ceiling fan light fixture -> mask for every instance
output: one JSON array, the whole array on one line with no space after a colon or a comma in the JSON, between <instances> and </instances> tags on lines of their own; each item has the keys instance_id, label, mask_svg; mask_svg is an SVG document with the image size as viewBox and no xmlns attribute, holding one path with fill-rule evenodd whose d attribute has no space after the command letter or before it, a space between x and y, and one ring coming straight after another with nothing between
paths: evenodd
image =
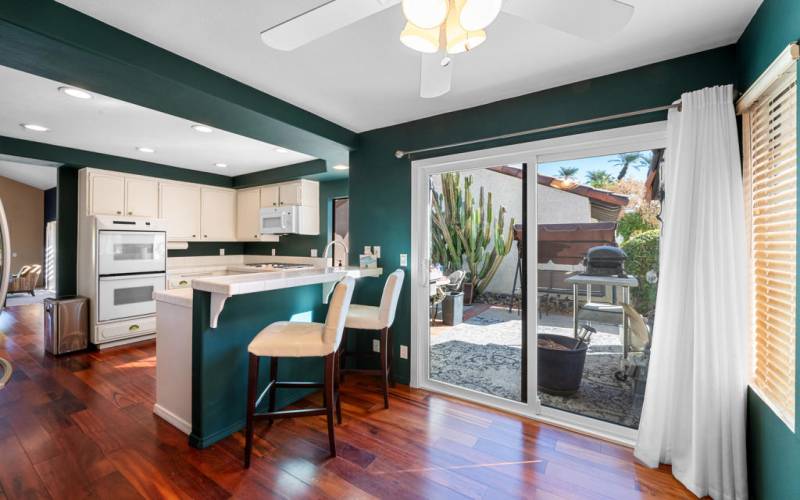
<instances>
[{"instance_id":1,"label":"ceiling fan light fixture","mask_svg":"<svg viewBox=\"0 0 800 500\"><path fill-rule=\"evenodd\" d=\"M424 53L436 53L439 49L439 28L427 29L422 29L413 24L408 22L400 35L400 41L406 46L416 51Z\"/></svg>"},{"instance_id":2,"label":"ceiling fan light fixture","mask_svg":"<svg viewBox=\"0 0 800 500\"><path fill-rule=\"evenodd\" d=\"M464 4L464 0L455 0L454 3L455 8L450 13L447 19L445 28L446 40L446 50L448 54L459 54L474 49L486 40L486 34L484 30L468 31L463 28L459 20L461 11Z\"/></svg>"},{"instance_id":3,"label":"ceiling fan light fixture","mask_svg":"<svg viewBox=\"0 0 800 500\"><path fill-rule=\"evenodd\" d=\"M485 29L488 26L497 18L502 6L502 0L466 0L459 13L459 21L461 26L468 31L476 31Z\"/></svg>"},{"instance_id":4,"label":"ceiling fan light fixture","mask_svg":"<svg viewBox=\"0 0 800 500\"><path fill-rule=\"evenodd\" d=\"M402 0L402 7L403 13L407 20L418 28L425 29L431 29L436 28L445 22L448 16L449 4L449 0Z\"/></svg>"}]
</instances>

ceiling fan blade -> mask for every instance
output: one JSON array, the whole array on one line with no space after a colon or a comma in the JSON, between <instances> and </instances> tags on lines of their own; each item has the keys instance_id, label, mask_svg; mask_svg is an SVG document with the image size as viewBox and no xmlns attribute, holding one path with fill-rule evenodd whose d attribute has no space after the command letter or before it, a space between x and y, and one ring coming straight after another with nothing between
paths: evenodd
<instances>
[{"instance_id":1,"label":"ceiling fan blade","mask_svg":"<svg viewBox=\"0 0 800 500\"><path fill-rule=\"evenodd\" d=\"M317 7L267 29L261 33L262 42L275 49L286 51L290 51L379 12L400 3L400 0L330 0Z\"/></svg>"},{"instance_id":2,"label":"ceiling fan blade","mask_svg":"<svg viewBox=\"0 0 800 500\"><path fill-rule=\"evenodd\" d=\"M451 88L453 61L451 58L448 64L444 66L440 63L446 55L440 53L422 54L421 59L420 86L420 96L423 98L436 98L449 92Z\"/></svg>"},{"instance_id":3,"label":"ceiling fan blade","mask_svg":"<svg viewBox=\"0 0 800 500\"><path fill-rule=\"evenodd\" d=\"M634 7L617 0L504 0L503 11L559 30L579 37L591 40L599 40L608 38L622 29L630 20L634 11Z\"/></svg>"}]
</instances>

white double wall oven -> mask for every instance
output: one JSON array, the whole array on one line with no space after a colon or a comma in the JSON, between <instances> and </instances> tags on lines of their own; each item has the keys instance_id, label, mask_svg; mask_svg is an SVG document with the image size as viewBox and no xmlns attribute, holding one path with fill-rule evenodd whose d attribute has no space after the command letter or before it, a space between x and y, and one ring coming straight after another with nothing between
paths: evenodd
<instances>
[{"instance_id":1,"label":"white double wall oven","mask_svg":"<svg viewBox=\"0 0 800 500\"><path fill-rule=\"evenodd\" d=\"M96 227L97 312L98 322L118 320L154 314L155 310L154 292L165 290L167 252L166 247L166 233L163 222L156 219L134 218L117 218L110 216L97 216Z\"/></svg>"},{"instance_id":2,"label":"white double wall oven","mask_svg":"<svg viewBox=\"0 0 800 500\"><path fill-rule=\"evenodd\" d=\"M431 186L435 177L446 172L458 172L462 177L488 168L510 165L524 166L527 178L526 189L519 194L524 197L524 261L537 263L538 238L537 231L526 228L537 228L537 179L538 165L557 161L617 154L621 152L665 148L667 140L666 121L625 127L432 158L412 161L412 217L411 240L412 249L411 290L412 309L411 346L411 386L466 399L578 431L595 435L623 444L632 445L636 436L636 430L542 405L537 389L537 335L539 319L537 314L538 280L537 265L524 266L527 305L522 312L522 378L520 382L521 394L518 400L497 396L432 377L432 345L437 342L431 328L431 274L436 271L431 262L432 234L431 228L432 214Z\"/></svg>"}]
</instances>

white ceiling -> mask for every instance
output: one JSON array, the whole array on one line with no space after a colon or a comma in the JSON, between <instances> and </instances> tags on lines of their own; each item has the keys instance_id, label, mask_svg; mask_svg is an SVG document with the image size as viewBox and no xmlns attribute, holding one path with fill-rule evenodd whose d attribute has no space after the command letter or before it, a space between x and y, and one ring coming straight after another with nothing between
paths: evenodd
<instances>
[{"instance_id":1,"label":"white ceiling","mask_svg":"<svg viewBox=\"0 0 800 500\"><path fill-rule=\"evenodd\" d=\"M0 135L62 146L230 176L238 175L306 161L314 158L298 152L278 153L274 145L220 130L207 133L196 132L191 127L194 122L105 96L94 94L92 99L79 99L67 96L58 91L60 83L6 67L0 66ZM39 124L50 128L48 132L32 132L21 127L21 123ZM141 153L135 149L140 146L156 149L153 154ZM218 162L228 164L227 168L215 167Z\"/></svg>"},{"instance_id":2,"label":"white ceiling","mask_svg":"<svg viewBox=\"0 0 800 500\"><path fill-rule=\"evenodd\" d=\"M627 28L604 42L590 42L503 13L487 30L489 39L475 51L455 57L452 92L442 97L428 100L418 97L419 55L401 45L397 36L405 23L398 5L289 53L267 48L260 40L260 31L325 2L321 0L267 1L259 0L116 0L59 0L60 2L143 39L358 132L469 107L611 73L736 42L762 0L624 0L637 8Z\"/></svg>"},{"instance_id":3,"label":"white ceiling","mask_svg":"<svg viewBox=\"0 0 800 500\"><path fill-rule=\"evenodd\" d=\"M42 190L46 190L55 187L57 183L57 170L55 167L60 164L55 163L29 159L0 154L0 177L4 177Z\"/></svg>"}]
</instances>

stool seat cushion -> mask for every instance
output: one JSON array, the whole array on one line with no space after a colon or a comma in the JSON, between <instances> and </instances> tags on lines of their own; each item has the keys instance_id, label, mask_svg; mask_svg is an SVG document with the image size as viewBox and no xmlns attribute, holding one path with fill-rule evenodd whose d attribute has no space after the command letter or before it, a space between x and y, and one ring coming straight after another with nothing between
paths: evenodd
<instances>
[{"instance_id":1,"label":"stool seat cushion","mask_svg":"<svg viewBox=\"0 0 800 500\"><path fill-rule=\"evenodd\" d=\"M257 356L294 357L320 357L330 355L334 350L332 344L324 342L324 334L325 325L320 323L306 322L288 322L282 321L271 324L258 333L248 346L248 352Z\"/></svg>"},{"instance_id":2,"label":"stool seat cushion","mask_svg":"<svg viewBox=\"0 0 800 500\"><path fill-rule=\"evenodd\" d=\"M355 304L351 304L346 318L345 327L350 329L371 330L381 330L389 326L385 321L381 321L380 314L380 308L376 306L372 306Z\"/></svg>"}]
</instances>

